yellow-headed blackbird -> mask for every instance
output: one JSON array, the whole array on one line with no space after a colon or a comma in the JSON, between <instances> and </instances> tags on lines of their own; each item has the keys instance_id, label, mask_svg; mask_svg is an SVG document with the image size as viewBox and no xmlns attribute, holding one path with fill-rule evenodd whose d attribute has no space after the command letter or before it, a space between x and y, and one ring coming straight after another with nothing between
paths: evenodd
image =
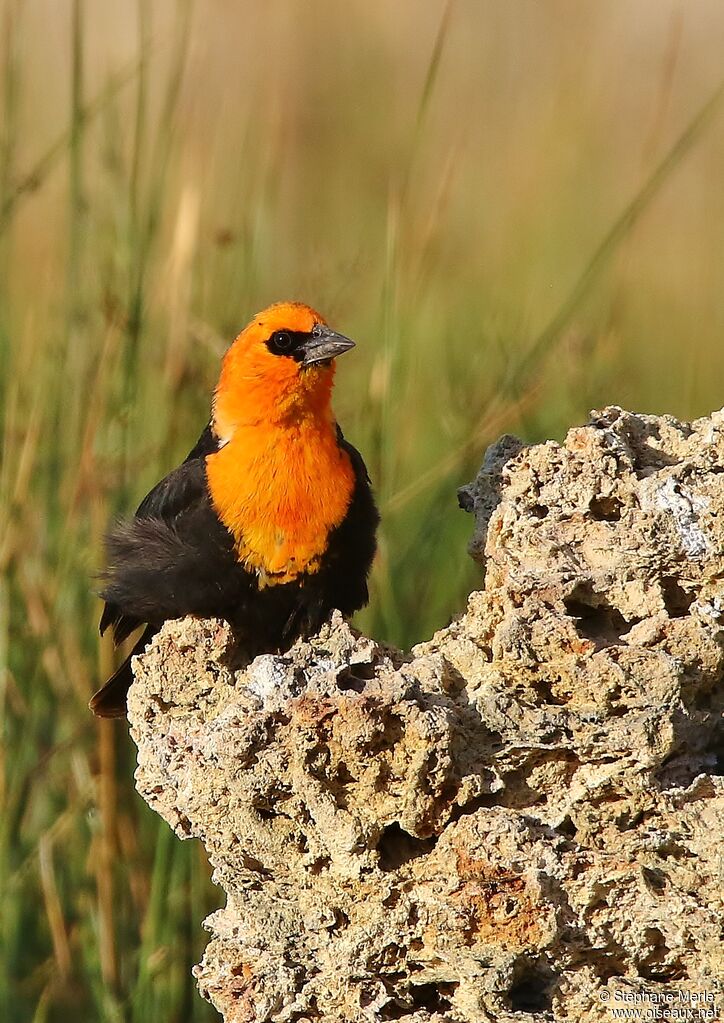
<instances>
[{"instance_id":1,"label":"yellow-headed blackbird","mask_svg":"<svg viewBox=\"0 0 724 1023\"><path fill-rule=\"evenodd\" d=\"M111 625L117 645L143 624L147 626L133 652L140 652L164 620L190 615L228 619L240 643L251 653L278 651L318 629L335 607L348 616L368 602L367 577L374 554L378 516L365 466L360 454L344 438L331 409L335 357L353 347L353 341L329 329L321 315L302 303L278 303L258 314L227 350L213 401L211 420L185 461L151 490L132 519L116 527L107 537L108 563L102 596L106 603L100 622L101 635ZM129 657L91 700L91 709L99 716L123 716L132 675Z\"/></svg>"}]
</instances>

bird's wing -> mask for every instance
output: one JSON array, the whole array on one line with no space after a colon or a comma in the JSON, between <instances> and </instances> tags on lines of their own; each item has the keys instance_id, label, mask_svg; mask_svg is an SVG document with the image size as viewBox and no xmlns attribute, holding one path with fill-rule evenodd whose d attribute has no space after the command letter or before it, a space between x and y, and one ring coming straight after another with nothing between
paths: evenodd
<instances>
[{"instance_id":1,"label":"bird's wing","mask_svg":"<svg viewBox=\"0 0 724 1023\"><path fill-rule=\"evenodd\" d=\"M198 441L182 463L159 482L142 501L135 514L137 518L158 518L168 521L174 518L202 495L204 484L204 458L218 449L219 443L208 424Z\"/></svg>"},{"instance_id":2,"label":"bird's wing","mask_svg":"<svg viewBox=\"0 0 724 1023\"><path fill-rule=\"evenodd\" d=\"M154 487L143 500L136 511L134 520L129 524L130 528L139 520L158 520L170 524L205 497L204 458L218 449L219 444L209 423L182 464L173 470ZM109 626L113 626L114 642L118 645L143 623L144 619L124 613L113 600L107 600L99 624L101 636ZM118 535L124 527L120 527L109 537L109 546L113 546L113 537Z\"/></svg>"},{"instance_id":3,"label":"bird's wing","mask_svg":"<svg viewBox=\"0 0 724 1023\"><path fill-rule=\"evenodd\" d=\"M326 563L334 574L335 592L335 606L348 616L368 602L367 577L376 549L376 530L379 523L379 514L376 507L367 469L360 452L345 439L341 429L337 425L337 441L350 458L355 476L355 486L347 513L341 523L329 534ZM343 562L346 570L341 577L336 566Z\"/></svg>"},{"instance_id":4,"label":"bird's wing","mask_svg":"<svg viewBox=\"0 0 724 1023\"><path fill-rule=\"evenodd\" d=\"M371 482L367 468L360 453L344 436L339 424L336 424L337 441L340 447L346 451L350 458L357 483L369 486Z\"/></svg>"}]
</instances>

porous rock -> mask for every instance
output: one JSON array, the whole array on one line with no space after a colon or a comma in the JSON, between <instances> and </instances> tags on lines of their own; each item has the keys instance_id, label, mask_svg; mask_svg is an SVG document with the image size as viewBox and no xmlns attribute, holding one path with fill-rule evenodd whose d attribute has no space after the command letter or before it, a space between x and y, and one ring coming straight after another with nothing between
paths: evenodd
<instances>
[{"instance_id":1,"label":"porous rock","mask_svg":"<svg viewBox=\"0 0 724 1023\"><path fill-rule=\"evenodd\" d=\"M470 596L466 612L407 656L354 632L337 614L313 639L235 670L228 627L217 621L169 621L136 664L128 711L138 751L137 789L181 837L202 840L227 904L205 921L213 936L196 973L200 989L230 1023L270 1021L609 1021L614 1005L721 1007L724 797L721 774L724 649L724 412L690 424L608 408L558 442L527 447L506 437L488 451L480 475L460 496L477 520L471 550L484 572L484 587Z\"/></svg>"}]
</instances>

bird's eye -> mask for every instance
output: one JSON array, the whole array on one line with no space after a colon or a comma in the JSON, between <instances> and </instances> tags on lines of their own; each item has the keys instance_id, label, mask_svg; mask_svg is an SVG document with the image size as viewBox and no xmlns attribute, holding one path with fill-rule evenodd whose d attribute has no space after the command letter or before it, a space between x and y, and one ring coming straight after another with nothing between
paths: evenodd
<instances>
[{"instance_id":1,"label":"bird's eye","mask_svg":"<svg viewBox=\"0 0 724 1023\"><path fill-rule=\"evenodd\" d=\"M272 335L271 340L273 348L278 352L282 353L291 351L293 347L294 341L290 332L282 330L280 331L275 331Z\"/></svg>"}]
</instances>

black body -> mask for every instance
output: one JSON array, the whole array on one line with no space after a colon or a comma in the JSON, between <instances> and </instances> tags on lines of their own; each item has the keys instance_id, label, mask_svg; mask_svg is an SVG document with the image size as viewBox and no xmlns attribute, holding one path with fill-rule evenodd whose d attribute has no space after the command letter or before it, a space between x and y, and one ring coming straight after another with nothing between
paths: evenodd
<instances>
[{"instance_id":1,"label":"black body","mask_svg":"<svg viewBox=\"0 0 724 1023\"><path fill-rule=\"evenodd\" d=\"M91 709L100 716L124 716L126 707L126 694L132 679L130 659L142 650L164 620L192 615L227 619L247 655L286 649L296 638L316 632L335 607L348 616L368 602L367 577L376 547L375 535L379 519L364 462L356 449L346 442L338 427L338 441L351 457L356 481L350 505L343 521L329 535L327 548L318 571L287 583L259 588L257 577L236 560L234 539L213 510L208 488L205 463L206 456L218 450L218 441L208 425L183 463L155 486L141 503L134 518L118 526L107 538L108 562L102 596L106 603L100 622L101 635L111 625L117 645L145 622L147 627L130 656L91 700Z\"/></svg>"}]
</instances>

